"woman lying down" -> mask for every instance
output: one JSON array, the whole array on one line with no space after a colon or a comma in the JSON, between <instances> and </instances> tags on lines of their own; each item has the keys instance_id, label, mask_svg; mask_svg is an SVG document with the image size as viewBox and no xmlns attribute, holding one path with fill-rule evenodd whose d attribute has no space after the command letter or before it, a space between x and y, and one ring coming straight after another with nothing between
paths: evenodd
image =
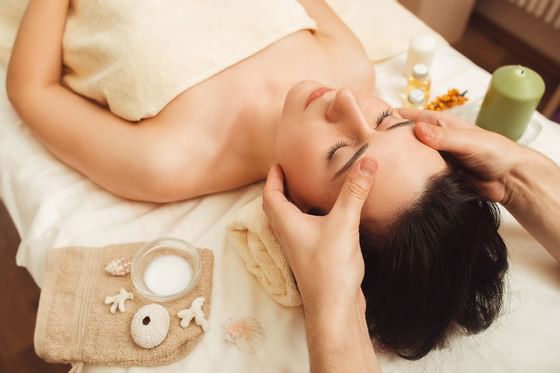
<instances>
[{"instance_id":1,"label":"woman lying down","mask_svg":"<svg viewBox=\"0 0 560 373\"><path fill-rule=\"evenodd\" d=\"M226 0L217 5L178 1L156 6L149 1L123 2L69 1L31 0L20 26L8 72L7 91L12 104L40 141L58 158L114 194L134 200L170 202L233 189L265 178L270 166L279 163L285 175L288 196L301 210L310 214L328 214L351 165L365 155L378 162L377 177L364 208L360 234L366 271L362 286L368 304L366 313L370 335L405 358L416 360L444 342L451 331L459 327L470 334L485 330L498 315L502 304L503 278L507 268L506 247L497 232L499 221L497 206L478 195L453 160L418 141L413 133L413 124L374 94L375 75L360 42L323 1L253 0L240 9ZM69 33L79 28L79 23L102 16L115 22L87 32L77 44ZM153 107L138 104L149 94L170 99ZM212 11L212 24L202 22L199 15ZM146 32L146 23L158 24ZM171 32L183 39L166 38ZM188 39L193 43L177 45Z\"/></svg>"}]
</instances>

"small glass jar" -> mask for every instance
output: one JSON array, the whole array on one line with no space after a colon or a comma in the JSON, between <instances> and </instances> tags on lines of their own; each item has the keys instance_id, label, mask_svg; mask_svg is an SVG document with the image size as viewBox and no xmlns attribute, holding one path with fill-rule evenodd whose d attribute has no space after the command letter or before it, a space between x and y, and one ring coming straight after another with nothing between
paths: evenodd
<instances>
[{"instance_id":1,"label":"small glass jar","mask_svg":"<svg viewBox=\"0 0 560 373\"><path fill-rule=\"evenodd\" d=\"M429 70L427 66L423 64L414 64L412 75L409 77L407 87L407 94L411 92L414 89L421 89L425 94L425 100L424 105L426 104L430 96L431 78L429 74Z\"/></svg>"},{"instance_id":2,"label":"small glass jar","mask_svg":"<svg viewBox=\"0 0 560 373\"><path fill-rule=\"evenodd\" d=\"M423 90L419 89L412 89L405 98L404 107L418 109L423 109L424 107L425 97L425 93Z\"/></svg>"},{"instance_id":3,"label":"small glass jar","mask_svg":"<svg viewBox=\"0 0 560 373\"><path fill-rule=\"evenodd\" d=\"M194 246L187 242L176 238L161 238L148 243L137 252L132 259L131 272L131 279L137 291L143 296L155 302L165 302L177 299L191 292L198 284L201 272L201 264L200 253Z\"/></svg>"}]
</instances>

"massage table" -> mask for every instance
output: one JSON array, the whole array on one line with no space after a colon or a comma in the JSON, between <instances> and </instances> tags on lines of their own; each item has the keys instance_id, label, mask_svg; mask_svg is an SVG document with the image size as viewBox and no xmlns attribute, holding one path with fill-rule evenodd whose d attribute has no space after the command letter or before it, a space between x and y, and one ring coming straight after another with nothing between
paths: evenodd
<instances>
[{"instance_id":1,"label":"massage table","mask_svg":"<svg viewBox=\"0 0 560 373\"><path fill-rule=\"evenodd\" d=\"M22 239L17 254L17 264L26 268L40 287L44 278L45 260L48 250L71 245L94 246L128 242L147 241L166 236L182 238L199 247L211 248L215 257L212 307L209 319L210 327L197 347L185 358L167 366L152 368L124 368L85 365L83 371L88 373L193 372L306 372L309 368L302 309L282 307L270 299L247 270L238 253L225 242L226 226L235 212L262 193L263 182L235 190L182 202L163 204L135 202L119 198L102 189L52 156L33 136L14 111L7 99L5 91L0 91L0 195ZM391 353L378 352L383 372L541 372L560 372L560 266L502 207L503 219L500 231L509 248L510 268L506 280L507 288L502 315L485 332L472 336L455 335L446 348L433 351L419 361L407 361ZM438 47L432 68L432 93L438 95L453 87L469 91L470 103L480 102L485 92L490 75L442 41ZM401 71L405 61L405 47L401 45L392 57L376 62L377 93L392 105L401 106L400 95L406 83ZM265 343L256 353L243 352L224 340L226 322L251 316L262 324L265 334ZM560 126L535 112L532 121L536 132L528 146L544 153L560 164ZM367 27L351 24L368 49L376 35L368 35ZM410 16L403 8L391 16L391 22L399 23L399 15ZM5 85L5 69L0 68L0 85Z\"/></svg>"}]
</instances>

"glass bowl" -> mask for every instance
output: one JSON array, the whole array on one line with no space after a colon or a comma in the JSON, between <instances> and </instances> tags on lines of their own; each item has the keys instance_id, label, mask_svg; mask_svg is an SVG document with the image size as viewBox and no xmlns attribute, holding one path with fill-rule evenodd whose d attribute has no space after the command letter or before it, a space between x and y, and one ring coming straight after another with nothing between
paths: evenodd
<instances>
[{"instance_id":1,"label":"glass bowl","mask_svg":"<svg viewBox=\"0 0 560 373\"><path fill-rule=\"evenodd\" d=\"M193 245L180 239L167 237L158 239L148 243L133 256L131 267L131 279L137 291L143 296L155 302L164 302L177 299L187 294L197 286L200 278L201 266L200 252Z\"/></svg>"}]
</instances>

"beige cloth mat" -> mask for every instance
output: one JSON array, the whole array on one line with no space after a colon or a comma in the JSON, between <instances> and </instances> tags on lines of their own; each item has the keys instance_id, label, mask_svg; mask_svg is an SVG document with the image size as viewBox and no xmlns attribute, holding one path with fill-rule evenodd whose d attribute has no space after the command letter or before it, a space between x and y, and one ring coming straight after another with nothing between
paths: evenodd
<instances>
[{"instance_id":1,"label":"beige cloth mat","mask_svg":"<svg viewBox=\"0 0 560 373\"><path fill-rule=\"evenodd\" d=\"M38 355L49 362L66 363L84 362L89 364L119 366L152 366L165 365L185 357L196 346L203 334L202 328L193 322L185 329L179 327L180 319L176 315L179 310L189 308L193 300L201 295L206 299L202 309L207 320L210 312L213 266L213 256L211 250L199 249L201 254L201 275L199 285L191 292L184 297L170 302L160 303L170 313L170 324L168 336L162 344L150 350L143 349L134 343L130 334L130 324L133 316L140 307L154 302L141 296L133 286L130 275L119 277L111 276L105 272L105 264L118 257L132 257L135 251L142 247L145 243L114 244L103 247L70 247L51 250L48 255L46 273L40 299L35 334L35 348ZM104 304L105 296L117 294L121 288L133 293L134 300L126 302L126 312L113 314L109 312L110 305Z\"/></svg>"}]
</instances>

